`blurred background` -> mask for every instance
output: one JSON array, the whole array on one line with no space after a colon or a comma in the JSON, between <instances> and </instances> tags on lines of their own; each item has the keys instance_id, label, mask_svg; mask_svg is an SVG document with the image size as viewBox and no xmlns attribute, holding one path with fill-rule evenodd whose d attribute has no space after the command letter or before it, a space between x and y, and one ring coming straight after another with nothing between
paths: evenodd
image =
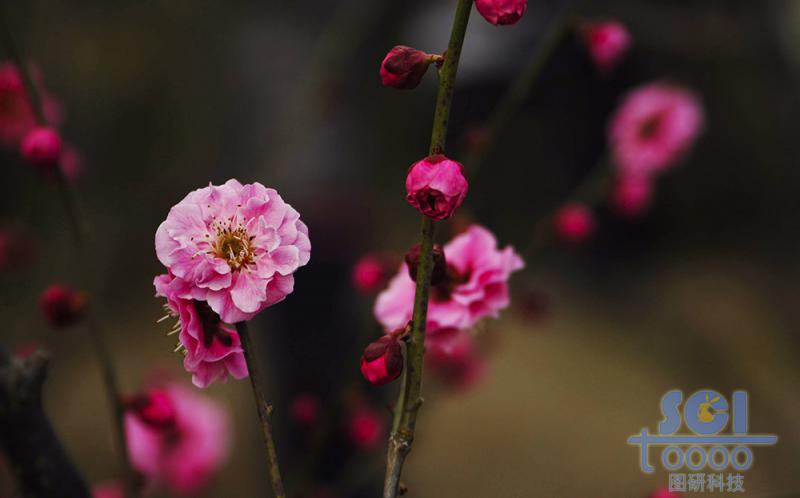
<instances>
[{"instance_id":1,"label":"blurred background","mask_svg":"<svg viewBox=\"0 0 800 498\"><path fill-rule=\"evenodd\" d=\"M448 142L448 156L464 157L470 130L481 124L569 7L571 19L614 17L628 26L635 45L613 74L597 74L578 36L564 35L475 178L459 219L438 229L443 242L468 220L478 221L525 255L529 267L512 278L512 308L482 330L487 369L480 381L460 389L429 382L404 480L414 497L638 497L667 484L666 474L642 475L636 448L626 445L627 437L660 421L659 400L668 389L750 390L750 431L778 434L778 446L755 450L755 467L746 473L745 496L772 497L800 492L796 463L800 446L798 283L800 147L795 119L800 113L800 3L789 0L597 1L576 6L560 1L529 0L527 15L513 28L494 28L473 12L462 57ZM310 226L312 262L297 273L295 294L259 316L253 327L275 412L278 444L288 488L300 496L379 496L385 459L384 430L377 445L363 449L348 439L348 421L356 407L370 406L386 424L397 383L378 389L362 380L358 368L361 350L382 331L370 312L375 296L358 293L350 280L354 263L365 254L380 254L394 269L417 236L418 216L403 200L407 166L427 153L436 86L432 73L415 92L399 92L381 86L377 71L383 56L397 43L436 53L446 48L454 0L386 2L362 0L244 1L41 0L11 4L7 17L25 55L39 66L46 87L65 107L64 135L80 150L84 172L76 184L92 228L93 261L99 281L100 313L126 393L141 389L155 374L189 382L166 326L157 325L163 300L153 298L152 277L163 271L152 248L155 228L188 191L232 178L274 186ZM54 354L44 400L60 436L90 483L114 476L107 407L96 363L82 327L53 332L38 313L38 294L52 282L77 283L73 246L55 189L22 165L15 151L4 151L0 219L31 239L24 255L0 272L2 343L13 350L37 344ZM653 208L640 220L622 220L600 207L595 237L579 247L548 246L528 253L535 227L604 158L606 121L628 89L660 78L679 82L702 96L707 129L685 162L660 180ZM248 382L233 381L206 391L232 409L234 441L230 460L204 496L262 496L267 492L262 447ZM322 430L311 437L289 413L297 393L311 393L321 399ZM0 493L10 497L12 483L2 474Z\"/></svg>"}]
</instances>

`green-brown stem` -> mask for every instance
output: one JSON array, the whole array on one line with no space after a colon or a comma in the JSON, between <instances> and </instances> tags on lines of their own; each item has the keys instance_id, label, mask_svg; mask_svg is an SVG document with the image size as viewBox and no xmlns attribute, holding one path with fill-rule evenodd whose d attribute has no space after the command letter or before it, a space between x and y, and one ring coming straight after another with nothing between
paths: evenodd
<instances>
[{"instance_id":1,"label":"green-brown stem","mask_svg":"<svg viewBox=\"0 0 800 498\"><path fill-rule=\"evenodd\" d=\"M112 412L112 424L116 450L121 468L123 491L126 498L136 497L135 475L130 465L129 456L124 428L124 407L113 363L100 326L93 314L92 299L88 299L89 304L85 319L90 340L95 354L100 364L104 384ZM89 296L94 295L91 291L94 281L85 241L86 235L85 224L78 206L77 197L62 169L58 166L54 172L56 184L61 198L67 220L76 245L77 261L81 279ZM0 3L0 32L2 32L2 41L7 53L20 73L28 100L34 112L37 122L41 126L48 126L41 96L36 87L28 67L17 48L10 30L4 3Z\"/></svg>"},{"instance_id":2,"label":"green-brown stem","mask_svg":"<svg viewBox=\"0 0 800 498\"><path fill-rule=\"evenodd\" d=\"M271 419L272 408L266 400L261 383L261 378L249 332L249 328L246 322L238 322L236 328L239 334L248 370L251 385L257 409L265 445L271 485L275 498L285 498L285 491L280 471L276 447L274 440Z\"/></svg>"},{"instance_id":3,"label":"green-brown stem","mask_svg":"<svg viewBox=\"0 0 800 498\"><path fill-rule=\"evenodd\" d=\"M434 231L434 222L423 215L420 233L420 251L411 333L408 340L405 358L405 369L394 413L394 418L388 447L386 475L384 485L384 498L396 498L404 461L411 449L418 410L422 402L421 389L425 333L432 264L432 251ZM444 154L449 119L457 71L464 39L472 7L473 0L458 0L445 60L440 72L440 78L430 146L430 154Z\"/></svg>"}]
</instances>

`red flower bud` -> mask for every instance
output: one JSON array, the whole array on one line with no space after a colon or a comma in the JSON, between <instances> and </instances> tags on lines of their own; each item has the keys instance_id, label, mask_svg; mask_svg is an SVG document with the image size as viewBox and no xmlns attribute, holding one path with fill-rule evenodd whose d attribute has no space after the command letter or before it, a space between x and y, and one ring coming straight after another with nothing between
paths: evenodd
<instances>
[{"instance_id":1,"label":"red flower bud","mask_svg":"<svg viewBox=\"0 0 800 498\"><path fill-rule=\"evenodd\" d=\"M514 24L521 19L526 9L527 4L527 0L476 0L475 4L478 11L488 22L494 25L509 25Z\"/></svg>"},{"instance_id":2,"label":"red flower bud","mask_svg":"<svg viewBox=\"0 0 800 498\"><path fill-rule=\"evenodd\" d=\"M60 137L57 131L51 128L45 127L39 127L33 129L26 134L22 142L20 151L24 160L36 168L44 172L49 172L58 167L61 158L62 142Z\"/></svg>"},{"instance_id":3,"label":"red flower bud","mask_svg":"<svg viewBox=\"0 0 800 498\"><path fill-rule=\"evenodd\" d=\"M647 178L642 178L631 176L618 179L613 188L611 200L613 206L618 213L623 216L632 218L642 215L649 207L653 195L652 188L652 181Z\"/></svg>"},{"instance_id":4,"label":"red flower bud","mask_svg":"<svg viewBox=\"0 0 800 498\"><path fill-rule=\"evenodd\" d=\"M359 259L353 269L352 277L353 283L357 290L363 293L370 293L377 290L384 282L387 277L383 262L376 256L368 255Z\"/></svg>"},{"instance_id":5,"label":"red flower bud","mask_svg":"<svg viewBox=\"0 0 800 498\"><path fill-rule=\"evenodd\" d=\"M557 234L564 240L574 243L579 243L584 241L590 237L594 231L595 226L593 213L584 205L575 203L565 205L556 213L554 223Z\"/></svg>"},{"instance_id":6,"label":"red flower bud","mask_svg":"<svg viewBox=\"0 0 800 498\"><path fill-rule=\"evenodd\" d=\"M418 86L428 67L435 57L419 50L404 46L395 46L385 57L381 65L380 74L383 85L400 89L412 89Z\"/></svg>"},{"instance_id":7,"label":"red flower bud","mask_svg":"<svg viewBox=\"0 0 800 498\"><path fill-rule=\"evenodd\" d=\"M356 407L348 422L347 435L351 443L358 448L364 450L370 450L376 447L381 441L384 428L384 420L380 413L366 406Z\"/></svg>"},{"instance_id":8,"label":"red flower bud","mask_svg":"<svg viewBox=\"0 0 800 498\"><path fill-rule=\"evenodd\" d=\"M447 275L447 267L445 255L441 244L434 244L432 249L433 267L431 274L431 286L435 286L441 283ZM406 255L405 259L408 269L410 278L416 282L416 277L419 265L420 245L416 243Z\"/></svg>"},{"instance_id":9,"label":"red flower bud","mask_svg":"<svg viewBox=\"0 0 800 498\"><path fill-rule=\"evenodd\" d=\"M466 196L468 189L468 183L464 175L462 165L442 155L432 155L412 165L409 170L406 181L407 201L424 215L436 220L442 220L451 217L453 213L461 204Z\"/></svg>"},{"instance_id":10,"label":"red flower bud","mask_svg":"<svg viewBox=\"0 0 800 498\"><path fill-rule=\"evenodd\" d=\"M391 335L386 335L366 347L361 359L361 372L365 379L371 383L378 386L386 384L396 379L402 373L404 364L402 346L399 339Z\"/></svg>"},{"instance_id":11,"label":"red flower bud","mask_svg":"<svg viewBox=\"0 0 800 498\"><path fill-rule=\"evenodd\" d=\"M52 285L45 290L42 294L39 302L41 311L50 325L56 328L64 328L77 322L82 318L86 305L86 299L84 294L69 287L60 285Z\"/></svg>"},{"instance_id":12,"label":"red flower bud","mask_svg":"<svg viewBox=\"0 0 800 498\"><path fill-rule=\"evenodd\" d=\"M152 427L162 429L174 427L175 421L175 409L171 397L164 391L157 389L151 389L146 393L135 396L128 400L125 407L130 410L144 423Z\"/></svg>"}]
</instances>

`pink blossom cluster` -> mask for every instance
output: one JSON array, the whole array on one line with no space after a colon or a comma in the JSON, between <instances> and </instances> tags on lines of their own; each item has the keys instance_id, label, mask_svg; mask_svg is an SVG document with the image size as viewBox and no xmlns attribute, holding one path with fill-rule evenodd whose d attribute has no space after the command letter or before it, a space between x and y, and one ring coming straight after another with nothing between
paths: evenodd
<instances>
[{"instance_id":1,"label":"pink blossom cluster","mask_svg":"<svg viewBox=\"0 0 800 498\"><path fill-rule=\"evenodd\" d=\"M231 440L229 414L222 406L208 398L197 394L178 384L169 384L162 387L150 389L132 399L125 417L125 428L132 466L144 478L146 486L152 489L161 487L181 495L192 495L208 486L227 459Z\"/></svg>"},{"instance_id":2,"label":"pink blossom cluster","mask_svg":"<svg viewBox=\"0 0 800 498\"><path fill-rule=\"evenodd\" d=\"M240 339L235 330L227 325L248 320L264 309L281 301L293 291L295 270L309 262L310 245L307 226L299 219L299 213L282 199L276 191L257 183L243 185L235 179L219 186L210 185L192 192L172 208L156 232L155 245L158 258L168 271L154 279L157 296L166 297L169 313L178 318L179 341L185 353L184 366L192 375L194 384L204 388L217 379L225 380L229 375L239 379L247 375Z\"/></svg>"}]
</instances>

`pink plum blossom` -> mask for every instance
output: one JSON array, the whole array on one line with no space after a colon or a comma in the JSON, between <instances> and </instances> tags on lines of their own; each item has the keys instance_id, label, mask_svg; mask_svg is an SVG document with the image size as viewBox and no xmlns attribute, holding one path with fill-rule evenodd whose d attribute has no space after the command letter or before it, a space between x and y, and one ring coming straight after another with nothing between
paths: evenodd
<instances>
[{"instance_id":1,"label":"pink plum blossom","mask_svg":"<svg viewBox=\"0 0 800 498\"><path fill-rule=\"evenodd\" d=\"M16 66L9 62L0 63L0 144L8 147L17 145L27 133L37 125L36 117L27 97L22 78ZM38 72L35 68L31 68L32 76L41 96L45 116L50 124L58 124L61 119L60 105L43 90Z\"/></svg>"},{"instance_id":2,"label":"pink plum blossom","mask_svg":"<svg viewBox=\"0 0 800 498\"><path fill-rule=\"evenodd\" d=\"M461 204L466 196L468 188L468 183L464 175L463 168L461 164L442 155L433 155L415 163L409 169L406 181L407 201L424 215L436 220L441 220L451 217L453 213Z\"/></svg>"},{"instance_id":3,"label":"pink plum blossom","mask_svg":"<svg viewBox=\"0 0 800 498\"><path fill-rule=\"evenodd\" d=\"M171 209L166 219L158 228L155 238L155 245L158 258L176 278L187 284L187 293L183 296L207 302L211 309L226 323L236 323L250 319L265 308L281 301L293 291L294 281L293 272L308 263L310 256L310 245L307 226L299 219L299 213L282 199L275 190L256 183L244 185L233 179L220 186L210 185L192 192Z\"/></svg>"},{"instance_id":4,"label":"pink plum blossom","mask_svg":"<svg viewBox=\"0 0 800 498\"><path fill-rule=\"evenodd\" d=\"M625 26L619 22L611 20L609 21L587 22L582 25L580 31L592 59L599 70L606 72L614 68L629 49L631 44L631 37Z\"/></svg>"},{"instance_id":5,"label":"pink plum blossom","mask_svg":"<svg viewBox=\"0 0 800 498\"><path fill-rule=\"evenodd\" d=\"M494 25L509 25L514 24L520 20L526 10L527 4L527 0L476 0L475 4L478 11L488 22Z\"/></svg>"},{"instance_id":6,"label":"pink plum blossom","mask_svg":"<svg viewBox=\"0 0 800 498\"><path fill-rule=\"evenodd\" d=\"M555 214L553 222L556 233L563 240L572 243L581 243L588 239L593 233L595 229L594 215L588 207L579 203L570 203L561 207Z\"/></svg>"},{"instance_id":7,"label":"pink plum blossom","mask_svg":"<svg viewBox=\"0 0 800 498\"><path fill-rule=\"evenodd\" d=\"M154 425L143 419L134 411L127 413L125 419L126 431L132 466L141 473L148 483L155 486L163 486L173 492L184 495L194 494L206 487L224 464L229 452L231 427L228 412L218 404L177 384L169 384L162 389L171 402L175 420L170 425Z\"/></svg>"},{"instance_id":8,"label":"pink plum blossom","mask_svg":"<svg viewBox=\"0 0 800 498\"><path fill-rule=\"evenodd\" d=\"M704 114L698 98L689 90L661 82L656 82L637 88L628 94L610 121L609 132L609 141L613 157L622 174L648 177L661 172L676 163L694 143L704 126Z\"/></svg>"},{"instance_id":9,"label":"pink plum blossom","mask_svg":"<svg viewBox=\"0 0 800 498\"><path fill-rule=\"evenodd\" d=\"M205 302L192 299L192 290L190 284L169 274L156 276L154 283L158 296L167 298L166 306L170 314L179 318L179 340L184 352L184 367L192 376L193 384L201 388L207 387L216 380L226 381L229 375L237 379L247 378L248 372L238 332L222 323L221 319Z\"/></svg>"},{"instance_id":10,"label":"pink plum blossom","mask_svg":"<svg viewBox=\"0 0 800 498\"><path fill-rule=\"evenodd\" d=\"M522 268L525 264L511 246L499 250L495 236L484 227L472 225L463 233L457 236L443 247L448 267L447 276L439 285L432 287L428 311L428 322L435 328L469 328L485 317L497 317L500 311L509 305L508 279L513 272ZM407 265L404 261L398 273L389 283L389 287L378 296L374 309L375 316L387 331L404 327L412 316L415 286L408 273Z\"/></svg>"}]
</instances>

